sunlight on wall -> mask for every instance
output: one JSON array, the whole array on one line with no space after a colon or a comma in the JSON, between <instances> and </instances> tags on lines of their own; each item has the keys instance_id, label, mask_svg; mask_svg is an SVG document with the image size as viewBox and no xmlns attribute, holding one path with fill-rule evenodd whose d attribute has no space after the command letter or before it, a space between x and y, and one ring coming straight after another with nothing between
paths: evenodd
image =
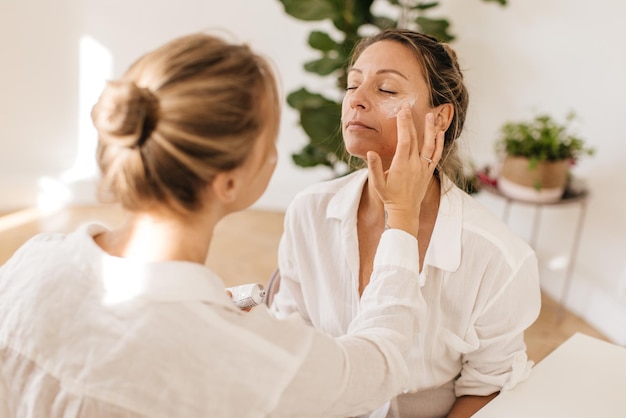
<instances>
[{"instance_id":1,"label":"sunlight on wall","mask_svg":"<svg viewBox=\"0 0 626 418\"><path fill-rule=\"evenodd\" d=\"M109 50L90 37L84 36L80 42L79 83L79 127L78 132L79 140L77 157L73 168L63 174L63 180L69 180L97 175L98 171L95 161L95 153L97 141L96 132L92 124L90 114L92 109L103 89L106 81L112 77L113 71L113 57Z\"/></svg>"},{"instance_id":2,"label":"sunlight on wall","mask_svg":"<svg viewBox=\"0 0 626 418\"><path fill-rule=\"evenodd\" d=\"M83 36L79 43L78 130L78 138L77 155L73 166L61 174L60 178L44 177L39 180L38 208L43 212L50 212L56 210L72 201L83 200L84 196L76 196L81 193L87 193L94 188L98 173L95 157L97 138L90 116L91 109L97 100L107 80L111 78L113 71L113 57L109 50L89 36Z\"/></svg>"},{"instance_id":3,"label":"sunlight on wall","mask_svg":"<svg viewBox=\"0 0 626 418\"><path fill-rule=\"evenodd\" d=\"M51 213L62 207L70 201L71 201L73 194L68 185L58 179L47 176L39 178L38 185L40 191L38 196L37 205L40 210L43 214Z\"/></svg>"}]
</instances>

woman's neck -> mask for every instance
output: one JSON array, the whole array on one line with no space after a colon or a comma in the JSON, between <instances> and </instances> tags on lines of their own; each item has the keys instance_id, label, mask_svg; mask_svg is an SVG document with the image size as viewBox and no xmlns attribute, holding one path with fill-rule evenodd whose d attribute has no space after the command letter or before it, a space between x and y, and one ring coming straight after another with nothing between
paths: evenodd
<instances>
[{"instance_id":1,"label":"woman's neck","mask_svg":"<svg viewBox=\"0 0 626 418\"><path fill-rule=\"evenodd\" d=\"M207 214L203 216L175 217L169 214L150 212L132 213L122 226L113 230L105 232L94 237L95 242L110 255L149 262L158 261L187 261L204 264L207 256L214 229L218 219Z\"/></svg>"}]
</instances>

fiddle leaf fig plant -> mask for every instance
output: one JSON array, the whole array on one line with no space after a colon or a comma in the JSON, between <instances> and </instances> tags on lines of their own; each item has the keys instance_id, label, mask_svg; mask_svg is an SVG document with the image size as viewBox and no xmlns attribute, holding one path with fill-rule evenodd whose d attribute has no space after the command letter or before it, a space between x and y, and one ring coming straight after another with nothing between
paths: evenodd
<instances>
[{"instance_id":1,"label":"fiddle leaf fig plant","mask_svg":"<svg viewBox=\"0 0 626 418\"><path fill-rule=\"evenodd\" d=\"M347 74L346 67L352 49L365 33L371 34L372 30L380 30L396 27L403 27L429 34L444 42L452 42L456 37L449 31L451 22L446 18L429 15L439 6L440 1L406 0L385 0L398 15L391 17L377 14L372 10L375 2L384 0L280 0L286 13L297 19L305 21L330 21L335 29L332 34L319 30L311 30L308 39L308 45L320 54L318 58L304 63L304 69L321 77L333 77L336 81L337 97L329 97L303 87L289 93L286 102L300 114L300 125L309 138L309 142L298 152L292 155L295 164L302 167L327 166L337 175L342 175L352 170L343 143L340 129L341 107L341 97L346 87ZM505 6L508 0L481 0Z\"/></svg>"}]
</instances>

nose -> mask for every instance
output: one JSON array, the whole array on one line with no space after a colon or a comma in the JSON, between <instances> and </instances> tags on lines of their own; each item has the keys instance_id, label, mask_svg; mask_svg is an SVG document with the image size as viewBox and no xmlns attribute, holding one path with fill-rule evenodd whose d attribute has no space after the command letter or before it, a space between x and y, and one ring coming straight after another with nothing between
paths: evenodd
<instances>
[{"instance_id":1,"label":"nose","mask_svg":"<svg viewBox=\"0 0 626 418\"><path fill-rule=\"evenodd\" d=\"M348 102L351 108L358 108L364 110L369 109L369 101L361 88L357 88L350 91L349 96Z\"/></svg>"}]
</instances>

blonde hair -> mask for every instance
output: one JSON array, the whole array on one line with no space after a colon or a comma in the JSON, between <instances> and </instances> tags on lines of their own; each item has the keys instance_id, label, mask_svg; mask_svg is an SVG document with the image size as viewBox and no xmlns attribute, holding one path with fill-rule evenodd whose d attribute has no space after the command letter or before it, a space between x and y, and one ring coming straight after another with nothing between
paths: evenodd
<instances>
[{"instance_id":1,"label":"blonde hair","mask_svg":"<svg viewBox=\"0 0 626 418\"><path fill-rule=\"evenodd\" d=\"M142 210L163 206L182 214L193 212L201 207L201 193L218 172L236 168L245 161L258 137L265 131L276 137L278 130L280 111L278 89L275 76L269 63L245 45L231 44L209 34L193 34L176 39L139 58L119 80L109 82L92 111L92 119L98 134L97 160L102 174L100 193L102 200L120 202L127 210Z\"/></svg>"},{"instance_id":2,"label":"blonde hair","mask_svg":"<svg viewBox=\"0 0 626 418\"><path fill-rule=\"evenodd\" d=\"M443 155L434 174L439 177L440 171L465 190L466 179L463 163L459 155L457 139L461 134L465 120L469 103L469 96L463 80L463 76L455 53L450 46L428 35L405 29L387 29L371 37L362 39L353 49L350 65L354 63L367 47L377 42L386 40L397 42L405 46L414 54L421 66L430 92L430 105L435 107L445 103L450 103L454 109L454 113L450 126L445 135Z\"/></svg>"}]
</instances>

